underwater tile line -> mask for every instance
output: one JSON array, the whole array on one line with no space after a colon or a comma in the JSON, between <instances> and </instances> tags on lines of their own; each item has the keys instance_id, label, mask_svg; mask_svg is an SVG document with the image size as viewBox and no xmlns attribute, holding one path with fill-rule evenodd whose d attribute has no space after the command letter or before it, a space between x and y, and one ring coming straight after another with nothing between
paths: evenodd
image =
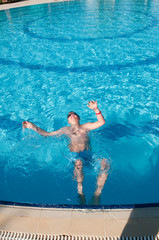
<instances>
[{"instance_id":1,"label":"underwater tile line","mask_svg":"<svg viewBox=\"0 0 159 240\"><path fill-rule=\"evenodd\" d=\"M15 66L27 69L34 70L62 73L62 74L67 72L68 73L80 73L84 72L88 73L99 72L107 72L115 70L118 71L122 70L126 68L132 68L140 66L147 66L153 64L158 64L159 62L159 54L158 54L154 57L153 57L143 60L136 62L130 62L125 64L121 64L107 65L103 64L98 66L90 66L74 67L70 68L57 66L55 65L49 65L47 66L39 64L32 64L10 60L8 59L0 58L0 65L11 66Z\"/></svg>"}]
</instances>

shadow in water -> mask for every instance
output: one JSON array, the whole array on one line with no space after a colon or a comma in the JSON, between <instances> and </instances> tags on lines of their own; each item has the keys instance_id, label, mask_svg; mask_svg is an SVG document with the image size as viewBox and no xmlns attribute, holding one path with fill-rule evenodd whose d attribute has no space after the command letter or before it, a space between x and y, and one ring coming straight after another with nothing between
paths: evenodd
<instances>
[{"instance_id":1,"label":"shadow in water","mask_svg":"<svg viewBox=\"0 0 159 240\"><path fill-rule=\"evenodd\" d=\"M3 115L5 116L0 116L0 128L4 130L8 130L9 131L11 129L16 129L20 127L20 123L19 123L16 121L10 119L11 117L11 115Z\"/></svg>"},{"instance_id":2,"label":"shadow in water","mask_svg":"<svg viewBox=\"0 0 159 240\"><path fill-rule=\"evenodd\" d=\"M108 137L106 138L110 139L114 141L117 140L122 137L141 136L139 135L146 134L152 134L158 136L159 136L159 119L157 119L146 123L143 126L131 124L127 122L124 124L116 123L109 126L101 130L98 130L103 137Z\"/></svg>"},{"instance_id":3,"label":"shadow in water","mask_svg":"<svg viewBox=\"0 0 159 240\"><path fill-rule=\"evenodd\" d=\"M21 122L16 121L11 119L11 117L8 113L8 115L0 116L0 129L5 131L6 133L7 140L8 139L13 139L19 141L21 137L22 127L22 126Z\"/></svg>"}]
</instances>

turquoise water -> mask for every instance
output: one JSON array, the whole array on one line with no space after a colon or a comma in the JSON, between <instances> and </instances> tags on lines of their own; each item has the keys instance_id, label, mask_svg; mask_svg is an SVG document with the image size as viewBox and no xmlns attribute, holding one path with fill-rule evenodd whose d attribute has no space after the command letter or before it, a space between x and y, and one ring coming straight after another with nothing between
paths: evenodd
<instances>
[{"instance_id":1,"label":"turquoise water","mask_svg":"<svg viewBox=\"0 0 159 240\"><path fill-rule=\"evenodd\" d=\"M28 119L47 131L56 130L68 124L66 116L70 110L76 111L81 117L81 123L96 120L96 116L87 106L87 102L93 99L98 101L99 107L106 120L106 124L101 128L90 133L90 137L93 155L97 158L93 162L91 167L84 166L84 191L88 204L95 190L98 173L98 158L109 158L111 162L111 170L101 196L101 204L116 204L149 203L159 202L158 179L159 157L159 103L158 99L159 71L159 4L158 0L90 1L85 0L55 3L19 8L0 12L0 130L0 189L1 193L0 200L36 203L61 204L78 204L76 181L73 180L73 166L67 158L69 151L67 146L68 141L65 137L55 138L45 138L30 130L22 131L21 122Z\"/></svg>"}]
</instances>

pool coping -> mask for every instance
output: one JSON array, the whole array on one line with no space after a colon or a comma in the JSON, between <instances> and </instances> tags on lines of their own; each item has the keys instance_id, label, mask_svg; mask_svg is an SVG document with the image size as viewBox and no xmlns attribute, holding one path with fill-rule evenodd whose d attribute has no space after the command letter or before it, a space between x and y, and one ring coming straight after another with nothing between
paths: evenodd
<instances>
[{"instance_id":1,"label":"pool coping","mask_svg":"<svg viewBox=\"0 0 159 240\"><path fill-rule=\"evenodd\" d=\"M94 236L98 237L102 236L106 237L115 236L115 237L132 236L158 236L159 232L159 203L149 204L121 205L115 205L89 206L89 209L85 206L69 205L52 205L20 203L0 201L0 230L8 232L20 232L34 234L60 235L79 236Z\"/></svg>"},{"instance_id":2,"label":"pool coping","mask_svg":"<svg viewBox=\"0 0 159 240\"><path fill-rule=\"evenodd\" d=\"M0 11L3 10L8 10L10 9L22 7L34 5L45 4L57 2L61 2L68 1L70 0L23 0L21 1L12 3L0 4Z\"/></svg>"}]
</instances>

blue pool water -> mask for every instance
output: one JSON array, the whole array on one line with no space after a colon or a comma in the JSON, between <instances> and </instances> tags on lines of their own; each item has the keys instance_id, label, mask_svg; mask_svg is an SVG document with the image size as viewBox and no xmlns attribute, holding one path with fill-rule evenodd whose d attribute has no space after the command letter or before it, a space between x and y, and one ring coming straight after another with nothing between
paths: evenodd
<instances>
[{"instance_id":1,"label":"blue pool water","mask_svg":"<svg viewBox=\"0 0 159 240\"><path fill-rule=\"evenodd\" d=\"M90 133L90 137L93 155L97 158L92 162L93 167L84 166L84 191L88 204L95 190L98 173L98 158L108 158L111 162L111 169L103 190L100 204L126 204L159 202L158 180L159 158L159 94L158 90L159 84L159 4L158 0L91 0L81 0L32 6L3 11L0 11L0 145L0 200L21 202L55 204L78 204L76 181L73 180L73 166L67 158L69 151L67 146L68 140L64 137L56 138L45 138L30 130L22 131L21 122L28 119L47 131L56 130L68 124L66 116L70 110L76 111L81 117L81 123L96 120L96 116L87 106L87 102L93 99L98 101L99 107L106 120L106 124L101 128Z\"/></svg>"}]
</instances>

